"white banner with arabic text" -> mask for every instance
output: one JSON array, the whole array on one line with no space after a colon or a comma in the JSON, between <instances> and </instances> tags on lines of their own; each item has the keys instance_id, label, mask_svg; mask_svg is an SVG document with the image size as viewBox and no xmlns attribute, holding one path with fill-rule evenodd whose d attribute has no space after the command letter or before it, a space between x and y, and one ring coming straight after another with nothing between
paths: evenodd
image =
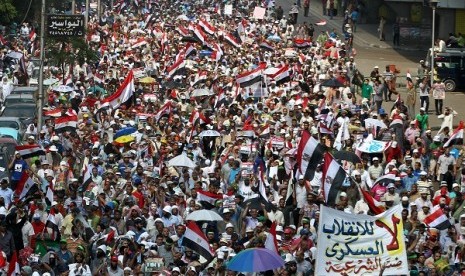
<instances>
[{"instance_id":1,"label":"white banner with arabic text","mask_svg":"<svg viewBox=\"0 0 465 276\"><path fill-rule=\"evenodd\" d=\"M409 274L403 231L403 225L401 217L401 213L402 207L398 205L377 216L372 216L357 214L352 214L336 210L322 205L318 233L316 276L325 275L380 275L381 267L386 267L382 275L398 275Z\"/></svg>"}]
</instances>

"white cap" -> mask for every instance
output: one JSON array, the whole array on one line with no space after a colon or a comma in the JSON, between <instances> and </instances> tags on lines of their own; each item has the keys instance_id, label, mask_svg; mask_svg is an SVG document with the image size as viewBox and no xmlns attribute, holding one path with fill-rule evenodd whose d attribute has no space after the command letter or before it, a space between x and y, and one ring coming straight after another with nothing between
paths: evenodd
<instances>
[{"instance_id":1,"label":"white cap","mask_svg":"<svg viewBox=\"0 0 465 276\"><path fill-rule=\"evenodd\" d=\"M180 273L181 272L179 267L174 267L172 270L172 272L179 272Z\"/></svg>"},{"instance_id":2,"label":"white cap","mask_svg":"<svg viewBox=\"0 0 465 276\"><path fill-rule=\"evenodd\" d=\"M165 212L171 213L172 209L170 206L165 206L163 209L164 213Z\"/></svg>"},{"instance_id":3,"label":"white cap","mask_svg":"<svg viewBox=\"0 0 465 276\"><path fill-rule=\"evenodd\" d=\"M342 197L347 197L347 194L345 192L341 192L339 196Z\"/></svg>"},{"instance_id":4,"label":"white cap","mask_svg":"<svg viewBox=\"0 0 465 276\"><path fill-rule=\"evenodd\" d=\"M377 157L375 157L371 160L374 161L379 161L379 158Z\"/></svg>"},{"instance_id":5,"label":"white cap","mask_svg":"<svg viewBox=\"0 0 465 276\"><path fill-rule=\"evenodd\" d=\"M225 229L230 228L234 228L234 225L231 223L227 223Z\"/></svg>"}]
</instances>

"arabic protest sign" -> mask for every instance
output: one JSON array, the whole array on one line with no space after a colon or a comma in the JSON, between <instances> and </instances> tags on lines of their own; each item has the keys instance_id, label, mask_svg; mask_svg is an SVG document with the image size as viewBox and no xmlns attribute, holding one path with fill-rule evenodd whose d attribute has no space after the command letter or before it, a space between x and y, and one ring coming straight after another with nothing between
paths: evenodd
<instances>
[{"instance_id":1,"label":"arabic protest sign","mask_svg":"<svg viewBox=\"0 0 465 276\"><path fill-rule=\"evenodd\" d=\"M226 5L225 4L224 10L224 14L227 15L232 15L233 10L233 6L230 4Z\"/></svg>"},{"instance_id":2,"label":"arabic protest sign","mask_svg":"<svg viewBox=\"0 0 465 276\"><path fill-rule=\"evenodd\" d=\"M367 141L363 142L360 146L357 147L357 150L367 153L378 153L383 152L386 147L386 142L384 142L376 140L370 140L372 141Z\"/></svg>"},{"instance_id":3,"label":"arabic protest sign","mask_svg":"<svg viewBox=\"0 0 465 276\"><path fill-rule=\"evenodd\" d=\"M266 9L261 7L255 7L253 14L253 18L258 19L264 19L265 13L266 13Z\"/></svg>"},{"instance_id":4,"label":"arabic protest sign","mask_svg":"<svg viewBox=\"0 0 465 276\"><path fill-rule=\"evenodd\" d=\"M47 35L50 37L71 37L84 36L85 32L84 23L84 15L71 15L54 14L48 15L47 22Z\"/></svg>"},{"instance_id":5,"label":"arabic protest sign","mask_svg":"<svg viewBox=\"0 0 465 276\"><path fill-rule=\"evenodd\" d=\"M357 214L352 214L336 210L325 206L321 206L320 222L318 232L317 261L316 266L317 270L315 275L341 275L345 273L348 275L379 275L382 266L386 266L383 275L396 275L409 274L403 232L403 225L401 217L401 213L402 207L398 205L377 216L372 216Z\"/></svg>"}]
</instances>

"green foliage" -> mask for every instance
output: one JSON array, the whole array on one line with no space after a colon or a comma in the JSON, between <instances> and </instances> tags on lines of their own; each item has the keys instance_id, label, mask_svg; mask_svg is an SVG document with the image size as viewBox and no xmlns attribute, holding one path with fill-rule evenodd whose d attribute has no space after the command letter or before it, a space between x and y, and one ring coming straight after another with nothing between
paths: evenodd
<instances>
[{"instance_id":1,"label":"green foliage","mask_svg":"<svg viewBox=\"0 0 465 276\"><path fill-rule=\"evenodd\" d=\"M17 11L11 0L0 0L0 21L3 23L10 23L17 15Z\"/></svg>"},{"instance_id":2,"label":"green foliage","mask_svg":"<svg viewBox=\"0 0 465 276\"><path fill-rule=\"evenodd\" d=\"M83 37L75 37L71 38L47 38L45 44L46 54L46 58L50 64L60 67L64 73L65 65L72 65L76 62L80 64L85 63L83 62L92 63L98 61L98 57L96 51L90 48Z\"/></svg>"}]
</instances>

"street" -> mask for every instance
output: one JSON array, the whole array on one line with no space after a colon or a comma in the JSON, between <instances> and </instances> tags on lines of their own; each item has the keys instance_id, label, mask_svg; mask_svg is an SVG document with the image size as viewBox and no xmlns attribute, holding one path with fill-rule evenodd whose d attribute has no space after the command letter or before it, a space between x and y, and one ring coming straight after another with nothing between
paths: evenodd
<instances>
[{"instance_id":1,"label":"street","mask_svg":"<svg viewBox=\"0 0 465 276\"><path fill-rule=\"evenodd\" d=\"M357 30L354 34L354 47L357 52L355 59L357 67L365 76L370 74L374 66L379 66L381 73L387 65L395 65L400 72L398 80L398 83L406 83L405 75L409 72L415 79L420 60L425 59L427 51L417 50L396 49L392 47L376 47L379 43L378 35L375 24L358 24ZM303 8L299 9L298 23L300 24L304 22L313 23L315 28L315 34L318 34L321 30L330 31L334 29L342 36L341 31L343 18L338 16L330 20L328 16L322 16L321 0L312 0L310 3L309 17L303 17ZM464 118L465 110L461 110L465 104L464 91L457 91L453 92L448 92L444 101L444 107L448 106L459 113L453 123L456 125L460 120ZM430 96L430 126L436 129L441 123L434 111L434 100ZM289 0L277 0L275 5L282 7L286 16L294 2ZM390 110L394 102L382 103L386 110ZM404 88L400 88L401 98L406 99L406 93ZM322 20L326 20L327 24L323 26L318 26L314 24ZM416 113L419 113L419 97L416 106Z\"/></svg>"}]
</instances>

